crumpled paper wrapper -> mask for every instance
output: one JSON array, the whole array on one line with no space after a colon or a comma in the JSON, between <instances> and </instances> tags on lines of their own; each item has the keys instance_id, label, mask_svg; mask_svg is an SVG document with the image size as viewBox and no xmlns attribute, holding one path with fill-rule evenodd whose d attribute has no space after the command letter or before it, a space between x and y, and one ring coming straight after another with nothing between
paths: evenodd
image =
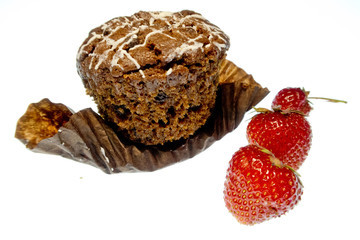
<instances>
[{"instance_id":1,"label":"crumpled paper wrapper","mask_svg":"<svg viewBox=\"0 0 360 240\"><path fill-rule=\"evenodd\" d=\"M94 166L109 174L123 172L154 171L193 157L206 149L238 126L246 112L262 100L269 92L267 88L263 88L249 75L230 61L225 60L219 69L219 89L217 95L216 105L210 117L205 124L191 137L162 145L150 146L132 142L117 133L112 129L111 125L90 108L84 109L76 113L62 104L54 104L49 99L44 99L38 103L30 104L28 110L18 121L15 137L22 141L28 148L35 152L58 155Z\"/></svg>"}]
</instances>

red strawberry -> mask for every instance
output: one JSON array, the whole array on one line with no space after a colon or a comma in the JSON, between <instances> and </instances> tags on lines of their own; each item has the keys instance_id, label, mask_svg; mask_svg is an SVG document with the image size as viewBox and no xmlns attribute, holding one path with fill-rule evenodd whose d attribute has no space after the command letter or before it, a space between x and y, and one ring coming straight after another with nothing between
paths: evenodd
<instances>
[{"instance_id":1,"label":"red strawberry","mask_svg":"<svg viewBox=\"0 0 360 240\"><path fill-rule=\"evenodd\" d=\"M309 92L307 92L299 88L285 88L278 92L278 93L275 97L272 103L272 109L276 111L281 111L285 113L294 112L302 113L303 115L307 116L311 110L312 109L310 105L308 100L308 96Z\"/></svg>"},{"instance_id":2,"label":"red strawberry","mask_svg":"<svg viewBox=\"0 0 360 240\"><path fill-rule=\"evenodd\" d=\"M262 222L269 219L280 216L292 209L300 200L303 192L301 183L297 175L290 169L284 165L267 150L255 145L249 145L239 149L233 156L228 169L225 183L224 196L225 203L227 208L240 223L251 225Z\"/></svg>"},{"instance_id":3,"label":"red strawberry","mask_svg":"<svg viewBox=\"0 0 360 240\"><path fill-rule=\"evenodd\" d=\"M308 116L312 108L309 103L310 103L308 99L319 99L326 100L332 102L339 103L337 102L347 103L346 101L328 98L320 97L309 97L309 92L299 88L294 88L288 87L290 88L285 88L278 92L274 99L272 103L272 109L275 111L280 111L284 113L295 112Z\"/></svg>"},{"instance_id":4,"label":"red strawberry","mask_svg":"<svg viewBox=\"0 0 360 240\"><path fill-rule=\"evenodd\" d=\"M307 157L311 145L312 133L309 122L305 118L305 117L297 113L292 113L284 114L280 112L274 112L269 110L258 114L252 118L247 127L247 138L250 144L257 144L269 150L270 151L285 164L296 170L300 167Z\"/></svg>"}]
</instances>

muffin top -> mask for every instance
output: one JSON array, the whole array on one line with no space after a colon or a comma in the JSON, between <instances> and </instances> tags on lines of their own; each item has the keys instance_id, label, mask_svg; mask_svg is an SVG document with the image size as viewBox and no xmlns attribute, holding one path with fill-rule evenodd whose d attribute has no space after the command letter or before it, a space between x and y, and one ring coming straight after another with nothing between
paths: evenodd
<instances>
[{"instance_id":1,"label":"muffin top","mask_svg":"<svg viewBox=\"0 0 360 240\"><path fill-rule=\"evenodd\" d=\"M198 13L187 10L179 12L164 12L160 11L152 12L147 12L141 11L131 16L125 17L117 17L90 31L88 38L84 41L79 50L77 57L78 65L93 72L102 72L102 69L107 69L113 77L117 77L127 73L138 71L145 78L143 70L151 68L159 68L171 71L171 64L181 64L188 65L197 64L204 65L209 61L216 61L223 58L230 45L228 36L216 26L211 23Z\"/></svg>"}]
</instances>

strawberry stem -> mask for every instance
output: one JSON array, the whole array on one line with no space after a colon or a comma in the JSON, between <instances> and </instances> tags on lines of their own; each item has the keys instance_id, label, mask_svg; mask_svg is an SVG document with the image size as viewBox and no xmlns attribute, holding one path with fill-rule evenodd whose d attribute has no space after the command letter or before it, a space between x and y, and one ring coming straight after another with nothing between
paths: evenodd
<instances>
[{"instance_id":1,"label":"strawberry stem","mask_svg":"<svg viewBox=\"0 0 360 240\"><path fill-rule=\"evenodd\" d=\"M345 103L346 105L347 101L334 99L327 98L321 97L308 97L308 99L317 99L326 100L330 102L337 103Z\"/></svg>"},{"instance_id":2,"label":"strawberry stem","mask_svg":"<svg viewBox=\"0 0 360 240\"><path fill-rule=\"evenodd\" d=\"M301 175L295 170L291 167L287 165L285 165L286 168L290 170L295 174L298 179L301 186L304 187L304 186L301 180Z\"/></svg>"},{"instance_id":3,"label":"strawberry stem","mask_svg":"<svg viewBox=\"0 0 360 240\"><path fill-rule=\"evenodd\" d=\"M287 165L284 166L293 172L293 173L299 177L301 177L301 175L295 170L291 167Z\"/></svg>"},{"instance_id":4,"label":"strawberry stem","mask_svg":"<svg viewBox=\"0 0 360 240\"><path fill-rule=\"evenodd\" d=\"M270 161L272 164L273 165L280 168L285 167L283 166L288 167L286 166L277 158L275 156L271 151L259 145L255 142L255 146L256 144L260 149L260 151L265 153L269 155L270 157Z\"/></svg>"},{"instance_id":5,"label":"strawberry stem","mask_svg":"<svg viewBox=\"0 0 360 240\"><path fill-rule=\"evenodd\" d=\"M257 112L261 113L265 113L272 112L272 111L266 108L257 108L253 107L253 109Z\"/></svg>"}]
</instances>

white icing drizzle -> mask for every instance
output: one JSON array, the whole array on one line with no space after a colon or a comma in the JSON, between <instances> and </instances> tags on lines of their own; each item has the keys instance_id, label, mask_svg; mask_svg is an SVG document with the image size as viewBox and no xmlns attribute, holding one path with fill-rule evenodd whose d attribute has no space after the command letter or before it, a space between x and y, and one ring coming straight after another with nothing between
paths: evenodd
<instances>
[{"instance_id":1,"label":"white icing drizzle","mask_svg":"<svg viewBox=\"0 0 360 240\"><path fill-rule=\"evenodd\" d=\"M203 43L195 41L200 38L202 37L200 36L197 37L189 40L188 43L183 43L181 46L176 48L173 53L170 54L166 60L166 61L170 62L171 61L177 56L181 56L186 52L197 51L199 48L202 52L203 50ZM191 43L193 44L189 44L189 43Z\"/></svg>"},{"instance_id":2,"label":"white icing drizzle","mask_svg":"<svg viewBox=\"0 0 360 240\"><path fill-rule=\"evenodd\" d=\"M112 44L112 48L106 51L100 55L98 64L95 67L95 69L99 69L98 68L102 62L103 61L108 57L108 52L111 51L116 50L114 49L119 48L119 50L114 54L112 59L111 62L111 66L118 66L122 69L123 69L121 65L118 64L119 59L122 59L125 55L129 60L133 62L137 69L140 69L140 65L127 51L123 49L124 45L129 44L135 39L137 38L136 32L137 33L138 33L138 29L128 34L124 37L114 42L110 43L111 46ZM130 38L126 41L124 40L128 38ZM117 46L121 43L122 43L119 47ZM110 41L106 42L109 44Z\"/></svg>"},{"instance_id":3,"label":"white icing drizzle","mask_svg":"<svg viewBox=\"0 0 360 240\"><path fill-rule=\"evenodd\" d=\"M164 32L170 29L174 31L181 26L184 28L191 27L196 31L199 25L204 28L210 33L208 40L216 47L220 50L226 49L228 46L228 40L224 38L225 34L216 26L206 22L205 18L199 14L191 14L184 17L180 14L175 14L171 12L147 12L150 16L148 25L142 25L138 27L132 26L133 20L139 20L139 18L135 15L128 17L115 18L101 26L102 31L110 31L109 35L98 34L92 32L90 37L86 43L82 45L78 52L77 57L78 61L83 53L88 54L91 58L89 69L98 69L102 63L108 60L110 64L109 68L118 67L122 70L125 68L118 61L127 59L132 62L144 79L145 75L136 59L128 52L137 48L146 46L149 38L150 37L156 34L161 34L172 39L177 39ZM204 51L204 45L204 43L196 41L204 36L201 36L191 39L182 34L187 41L185 41L172 52L165 56L165 59L168 63L177 57L181 57L184 53L196 51ZM95 53L97 52L90 53L84 50L86 46L90 45L95 41L100 39L99 44L105 45L108 49L100 53ZM143 43L138 44L127 50L122 49L126 46L130 44L138 38L137 34L148 29L152 30L145 36ZM111 37L122 28L130 28L130 31L124 36L116 40ZM166 23L167 27L158 29L153 26L156 20L161 20ZM186 20L193 19L194 24L191 26L186 26ZM109 54L113 51L115 52L109 60ZM173 69L169 69L166 74L170 74ZM171 20L176 24L171 24ZM206 45L205 47L209 47L211 45ZM96 64L93 63L97 60Z\"/></svg>"},{"instance_id":4,"label":"white icing drizzle","mask_svg":"<svg viewBox=\"0 0 360 240\"><path fill-rule=\"evenodd\" d=\"M144 78L145 80L146 77L143 71L143 70L140 69L139 71L142 76L142 78Z\"/></svg>"},{"instance_id":5,"label":"white icing drizzle","mask_svg":"<svg viewBox=\"0 0 360 240\"><path fill-rule=\"evenodd\" d=\"M155 19L152 17L151 19L150 17L149 24L150 26L154 26L153 25Z\"/></svg>"},{"instance_id":6,"label":"white icing drizzle","mask_svg":"<svg viewBox=\"0 0 360 240\"><path fill-rule=\"evenodd\" d=\"M173 16L173 12L165 11L161 11L157 12L149 12L149 13L152 17L156 19L160 19L164 20L167 17L171 17Z\"/></svg>"},{"instance_id":7,"label":"white icing drizzle","mask_svg":"<svg viewBox=\"0 0 360 240\"><path fill-rule=\"evenodd\" d=\"M165 11L161 11L159 12L147 12L153 17L151 18L150 19L150 26L152 26L154 21L157 19L165 21L169 27L171 24L167 21L167 17L168 18L173 16L173 14L174 13Z\"/></svg>"},{"instance_id":8,"label":"white icing drizzle","mask_svg":"<svg viewBox=\"0 0 360 240\"><path fill-rule=\"evenodd\" d=\"M80 59L80 55L83 53L87 53L88 55L88 52L84 50L84 48L96 39L99 39L103 37L99 34L97 34L94 32L90 33L93 35L88 41L88 43L81 46L78 52L77 57L78 61Z\"/></svg>"},{"instance_id":9,"label":"white icing drizzle","mask_svg":"<svg viewBox=\"0 0 360 240\"><path fill-rule=\"evenodd\" d=\"M173 70L172 68L169 68L167 72L166 73L167 76L171 74Z\"/></svg>"},{"instance_id":10,"label":"white icing drizzle","mask_svg":"<svg viewBox=\"0 0 360 240\"><path fill-rule=\"evenodd\" d=\"M221 49L226 48L226 44L224 43L213 42L214 45L219 49Z\"/></svg>"}]
</instances>

